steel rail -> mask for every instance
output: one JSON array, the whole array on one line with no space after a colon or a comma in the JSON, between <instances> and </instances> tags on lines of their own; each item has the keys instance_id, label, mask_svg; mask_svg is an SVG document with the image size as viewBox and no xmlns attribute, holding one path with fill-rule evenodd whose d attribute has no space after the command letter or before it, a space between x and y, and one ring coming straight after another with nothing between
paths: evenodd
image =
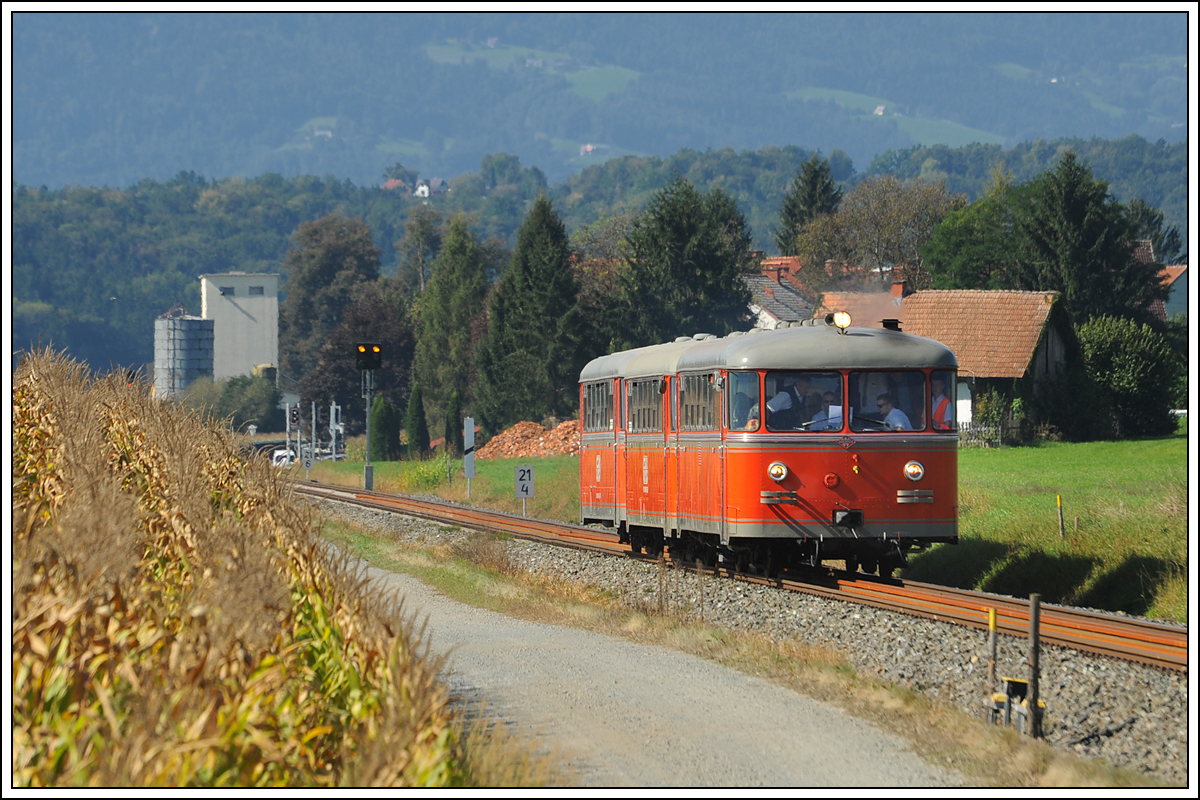
<instances>
[{"instance_id":1,"label":"steel rail","mask_svg":"<svg viewBox=\"0 0 1200 800\"><path fill-rule=\"evenodd\" d=\"M999 633L1024 638L1029 632L1030 605L1027 600L910 581L906 581L821 569L784 573L774 579L723 568L701 567L703 572L750 583L856 603L986 630L989 625L989 610L995 608ZM628 545L620 543L615 532L450 503L309 482L295 482L297 492L469 528L511 535L539 542L646 560L658 558L632 553ZM1041 604L1040 635L1043 642L1176 671L1187 671L1188 632L1185 628L1051 604ZM671 565L695 572L696 567L671 559Z\"/></svg>"}]
</instances>

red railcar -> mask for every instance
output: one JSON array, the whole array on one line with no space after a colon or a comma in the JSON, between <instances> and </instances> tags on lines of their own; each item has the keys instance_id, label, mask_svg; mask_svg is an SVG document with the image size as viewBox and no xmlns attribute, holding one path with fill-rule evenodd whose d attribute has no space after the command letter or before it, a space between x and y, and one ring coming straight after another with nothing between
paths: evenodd
<instances>
[{"instance_id":1,"label":"red railcar","mask_svg":"<svg viewBox=\"0 0 1200 800\"><path fill-rule=\"evenodd\" d=\"M635 550L658 554L664 546L687 561L731 562L769 572L789 564L844 560L850 569L887 574L907 562L907 554L939 542L957 543L957 433L954 418L957 361L945 344L895 330L838 326L829 318L719 338L706 334L596 358L581 371L581 521L615 526Z\"/></svg>"}]
</instances>

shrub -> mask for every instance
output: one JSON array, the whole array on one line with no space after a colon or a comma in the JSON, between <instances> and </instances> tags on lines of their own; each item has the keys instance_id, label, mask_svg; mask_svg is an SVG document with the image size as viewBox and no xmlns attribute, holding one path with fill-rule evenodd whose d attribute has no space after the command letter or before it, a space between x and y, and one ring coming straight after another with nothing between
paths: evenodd
<instances>
[{"instance_id":1,"label":"shrub","mask_svg":"<svg viewBox=\"0 0 1200 800\"><path fill-rule=\"evenodd\" d=\"M371 415L371 451L370 456L372 461L390 461L398 459L400 453L398 412L392 404L381 395L377 395L372 404Z\"/></svg>"},{"instance_id":2,"label":"shrub","mask_svg":"<svg viewBox=\"0 0 1200 800\"><path fill-rule=\"evenodd\" d=\"M409 458L423 458L429 450L430 440L420 383L414 382L407 410L405 427L409 445Z\"/></svg>"},{"instance_id":3,"label":"shrub","mask_svg":"<svg viewBox=\"0 0 1200 800\"><path fill-rule=\"evenodd\" d=\"M1179 363L1165 337L1144 324L1140 325L1128 319L1104 316L1093 319L1079 328L1078 333L1088 374L1099 391L1111 398L1116 436L1164 435L1175 430L1176 422L1170 413L1179 376Z\"/></svg>"}]
</instances>

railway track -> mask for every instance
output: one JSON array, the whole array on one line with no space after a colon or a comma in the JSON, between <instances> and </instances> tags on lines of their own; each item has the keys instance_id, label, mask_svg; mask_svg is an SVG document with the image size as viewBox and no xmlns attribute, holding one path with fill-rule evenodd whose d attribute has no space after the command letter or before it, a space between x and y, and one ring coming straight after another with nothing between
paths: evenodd
<instances>
[{"instance_id":1,"label":"railway track","mask_svg":"<svg viewBox=\"0 0 1200 800\"><path fill-rule=\"evenodd\" d=\"M703 570L726 578L857 603L981 629L989 628L989 610L995 608L999 633L1023 638L1029 634L1030 602L1021 599L907 581L821 569L785 573L771 578L719 568ZM653 561L652 557L631 553L629 546L619 542L615 532L442 502L323 484L296 482L296 490L300 493L478 530L496 532L550 544ZM1042 642L1150 665L1172 671L1187 672L1188 629L1140 620L1042 603L1040 614L1040 635ZM673 566L694 571L695 567L674 561Z\"/></svg>"}]
</instances>

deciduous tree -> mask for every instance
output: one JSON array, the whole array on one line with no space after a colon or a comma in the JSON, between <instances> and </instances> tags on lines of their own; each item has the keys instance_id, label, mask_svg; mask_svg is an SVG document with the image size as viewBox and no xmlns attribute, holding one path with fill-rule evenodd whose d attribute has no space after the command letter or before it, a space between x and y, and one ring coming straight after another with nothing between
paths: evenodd
<instances>
[{"instance_id":1,"label":"deciduous tree","mask_svg":"<svg viewBox=\"0 0 1200 800\"><path fill-rule=\"evenodd\" d=\"M348 435L356 435L364 430L366 410L362 396L361 375L355 364L357 342L378 342L382 347L383 365L374 375L375 391L399 408L406 401L411 389L414 340L408 297L394 280L382 279L375 284L364 288L363 296L344 310L342 320L318 352L316 365L301 383L301 396L324 406L336 401L341 407Z\"/></svg>"},{"instance_id":2,"label":"deciduous tree","mask_svg":"<svg viewBox=\"0 0 1200 800\"><path fill-rule=\"evenodd\" d=\"M336 213L314 221L302 223L292 236L294 247L288 251L283 267L288 276L282 288L287 293L279 313L279 345L281 368L286 375L299 380L316 366L317 353L341 320L343 310L361 295L364 284L371 284L379 278L380 252L372 241L370 229L361 220Z\"/></svg>"},{"instance_id":3,"label":"deciduous tree","mask_svg":"<svg viewBox=\"0 0 1200 800\"><path fill-rule=\"evenodd\" d=\"M1176 422L1171 413L1174 386L1178 378L1179 363L1165 338L1146 325L1124 318L1103 316L1094 318L1079 328L1079 337L1083 350L1088 373L1095 385L1110 396L1117 423L1115 432L1117 436L1162 435L1175 431Z\"/></svg>"},{"instance_id":4,"label":"deciduous tree","mask_svg":"<svg viewBox=\"0 0 1200 800\"><path fill-rule=\"evenodd\" d=\"M920 249L930 240L937 224L951 211L965 206L965 197L950 194L943 181L929 182L918 179L901 182L893 174L867 179L846 195L838 209L839 224L845 237L849 260L857 266L885 277L898 267L902 267L904 275L914 289L926 288L931 284Z\"/></svg>"},{"instance_id":5,"label":"deciduous tree","mask_svg":"<svg viewBox=\"0 0 1200 800\"><path fill-rule=\"evenodd\" d=\"M394 243L394 247L400 254L400 259L397 269L397 276L405 286L415 293L424 292L432 263L440 249L444 233L441 212L431 206L417 205L411 209L404 227L405 237Z\"/></svg>"}]
</instances>

